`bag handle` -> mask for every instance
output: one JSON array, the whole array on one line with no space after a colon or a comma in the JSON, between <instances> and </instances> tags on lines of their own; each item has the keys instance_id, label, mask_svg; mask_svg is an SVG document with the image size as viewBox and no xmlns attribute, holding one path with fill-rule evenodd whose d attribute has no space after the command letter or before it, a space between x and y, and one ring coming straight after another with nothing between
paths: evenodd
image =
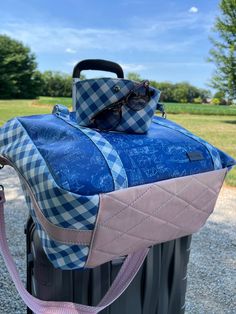
<instances>
[{"instance_id":1,"label":"bag handle","mask_svg":"<svg viewBox=\"0 0 236 314\"><path fill-rule=\"evenodd\" d=\"M112 285L106 294L97 306L89 306L77 304L70 302L65 302L43 301L32 296L25 288L20 278L16 265L10 252L6 237L4 214L4 208L5 198L3 186L0 184L0 250L7 268L14 283L21 297L25 303L34 313L39 314L96 314L110 305L123 293L132 281L142 265L148 253L148 249L142 249L132 254L128 255Z\"/></svg>"},{"instance_id":2,"label":"bag handle","mask_svg":"<svg viewBox=\"0 0 236 314\"><path fill-rule=\"evenodd\" d=\"M116 74L118 78L124 78L124 73L122 67L118 64L114 62L106 60L98 59L87 59L82 61L81 61L74 66L72 77L75 78L80 78L81 71L86 70L97 70L115 73Z\"/></svg>"}]
</instances>

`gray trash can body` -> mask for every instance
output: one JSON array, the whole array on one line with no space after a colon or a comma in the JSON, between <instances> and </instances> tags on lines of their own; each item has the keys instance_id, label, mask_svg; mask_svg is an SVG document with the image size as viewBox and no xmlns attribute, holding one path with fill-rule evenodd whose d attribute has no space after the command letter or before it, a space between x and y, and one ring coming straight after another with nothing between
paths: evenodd
<instances>
[{"instance_id":1,"label":"gray trash can body","mask_svg":"<svg viewBox=\"0 0 236 314\"><path fill-rule=\"evenodd\" d=\"M130 313L141 314L183 314L185 309L186 277L190 249L191 236L188 236L161 244L152 247L143 265L139 271L136 277L126 291L108 308L100 312L103 314L126 314ZM55 269L48 260L43 250L34 225L30 218L26 227L27 245L27 289L33 295L43 300L60 301L68 301L92 305L96 305L107 291L117 274L123 262L122 259L113 261L96 268L87 270L63 271L59 269ZM28 314L33 313L28 308Z\"/></svg>"}]
</instances>

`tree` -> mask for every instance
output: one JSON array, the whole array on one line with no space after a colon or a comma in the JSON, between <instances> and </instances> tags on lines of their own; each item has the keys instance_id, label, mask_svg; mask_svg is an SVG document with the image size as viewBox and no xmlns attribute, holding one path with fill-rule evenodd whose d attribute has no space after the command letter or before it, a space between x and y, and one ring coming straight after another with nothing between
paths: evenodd
<instances>
[{"instance_id":1,"label":"tree","mask_svg":"<svg viewBox=\"0 0 236 314\"><path fill-rule=\"evenodd\" d=\"M229 101L236 99L236 0L221 0L219 6L221 11L221 15L216 18L214 30L218 35L219 39L215 39L211 38L214 47L210 51L210 56L209 61L215 63L216 69L211 81L211 86L224 94Z\"/></svg>"},{"instance_id":2,"label":"tree","mask_svg":"<svg viewBox=\"0 0 236 314\"><path fill-rule=\"evenodd\" d=\"M223 92L218 91L218 92L215 93L213 97L212 101L214 101L214 99L218 99L219 100L219 104L222 105L227 105L227 103L225 99L225 96Z\"/></svg>"},{"instance_id":3,"label":"tree","mask_svg":"<svg viewBox=\"0 0 236 314\"><path fill-rule=\"evenodd\" d=\"M180 82L182 83L178 83L173 86L173 99L175 102L186 103L190 103L194 102L194 99L202 96L199 89L191 85L187 82Z\"/></svg>"},{"instance_id":4,"label":"tree","mask_svg":"<svg viewBox=\"0 0 236 314\"><path fill-rule=\"evenodd\" d=\"M150 81L150 85L160 90L161 92L161 94L160 101L169 102L174 102L174 97L173 95L174 91L173 87L173 83L167 82L162 82Z\"/></svg>"},{"instance_id":5,"label":"tree","mask_svg":"<svg viewBox=\"0 0 236 314\"><path fill-rule=\"evenodd\" d=\"M30 49L22 44L22 43L9 37L5 35L0 35L0 98L34 98L40 94L38 94L41 81L39 72L36 71L37 65L35 61L35 55L31 53Z\"/></svg>"},{"instance_id":6,"label":"tree","mask_svg":"<svg viewBox=\"0 0 236 314\"><path fill-rule=\"evenodd\" d=\"M41 74L42 80L42 85L41 94L39 94L43 96L60 97L71 97L72 95L72 76L68 74L57 71L45 71L45 72ZM80 80L84 80L87 78L83 75L84 74L80 75Z\"/></svg>"},{"instance_id":7,"label":"tree","mask_svg":"<svg viewBox=\"0 0 236 314\"><path fill-rule=\"evenodd\" d=\"M131 80L139 82L142 81L140 74L139 74L135 72L129 72L127 76L128 79Z\"/></svg>"},{"instance_id":8,"label":"tree","mask_svg":"<svg viewBox=\"0 0 236 314\"><path fill-rule=\"evenodd\" d=\"M198 89L199 93L199 97L203 100L201 101L205 103L206 101L207 103L207 99L211 98L212 94L211 96L211 91L209 90L204 89L200 88Z\"/></svg>"}]
</instances>

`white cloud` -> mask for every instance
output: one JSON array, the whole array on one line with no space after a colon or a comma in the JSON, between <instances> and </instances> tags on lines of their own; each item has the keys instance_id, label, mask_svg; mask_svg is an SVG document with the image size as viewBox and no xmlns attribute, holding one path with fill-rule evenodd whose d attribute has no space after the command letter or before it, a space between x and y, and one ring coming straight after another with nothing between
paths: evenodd
<instances>
[{"instance_id":1,"label":"white cloud","mask_svg":"<svg viewBox=\"0 0 236 314\"><path fill-rule=\"evenodd\" d=\"M151 64L148 64L149 69L150 68L159 67L168 67L172 68L175 67L179 67L183 69L185 67L191 67L189 68L198 67L205 67L210 66L212 65L206 62L198 61L191 62L189 61L178 62L172 61L174 62L155 62Z\"/></svg>"},{"instance_id":2,"label":"white cloud","mask_svg":"<svg viewBox=\"0 0 236 314\"><path fill-rule=\"evenodd\" d=\"M80 28L64 27L60 25L50 24L27 23L21 20L16 20L10 23L5 21L1 23L1 28L0 33L4 33L12 37L20 40L31 47L34 52L39 53L60 53L63 51L68 54L73 54L79 51L82 55L85 52L94 50L94 54L106 52L109 53L115 51L119 52L124 51L129 53L142 51L149 52L176 52L185 50L199 40L199 33L194 36L183 38L180 40L173 34L177 30L204 28L208 19L203 15L190 16L186 13L181 15L177 15L175 19L169 16L164 17L160 20L152 19L154 20L140 19L131 19L130 26L125 29L117 28L110 29L108 28ZM137 67L137 65L129 65L129 67Z\"/></svg>"},{"instance_id":3,"label":"white cloud","mask_svg":"<svg viewBox=\"0 0 236 314\"><path fill-rule=\"evenodd\" d=\"M163 41L161 38L163 31L159 30L157 25L151 29L150 27L137 29L137 27L125 30L119 29L103 29L87 28L81 29L51 26L37 25L20 22L2 25L0 32L22 41L23 42L31 47L34 52L53 52L54 54L57 52L65 51L65 47L69 47L70 51L78 51L97 50L110 52L113 51L145 51L149 52L168 51L182 51L193 42L193 38L179 41L171 39ZM176 24L169 27L175 29Z\"/></svg>"},{"instance_id":4,"label":"white cloud","mask_svg":"<svg viewBox=\"0 0 236 314\"><path fill-rule=\"evenodd\" d=\"M194 6L190 8L189 11L191 13L197 13L198 12L198 8Z\"/></svg>"},{"instance_id":5,"label":"white cloud","mask_svg":"<svg viewBox=\"0 0 236 314\"><path fill-rule=\"evenodd\" d=\"M76 51L75 49L67 48L65 51L65 52L73 54L77 52Z\"/></svg>"}]
</instances>

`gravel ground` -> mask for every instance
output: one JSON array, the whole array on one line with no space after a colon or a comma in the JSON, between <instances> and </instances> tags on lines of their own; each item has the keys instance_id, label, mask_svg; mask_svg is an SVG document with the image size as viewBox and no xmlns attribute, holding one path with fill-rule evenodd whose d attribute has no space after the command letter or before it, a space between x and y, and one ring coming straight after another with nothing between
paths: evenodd
<instances>
[{"instance_id":1,"label":"gravel ground","mask_svg":"<svg viewBox=\"0 0 236 314\"><path fill-rule=\"evenodd\" d=\"M207 314L236 313L236 216L235 212L236 208L236 189L224 188L221 193L214 213L201 231L193 236L190 258L188 269L188 285L186 299L186 314ZM19 183L11 169L7 167L0 172L0 183L5 185L7 199L6 210L7 232L11 250L14 256L22 278L25 282L25 239L23 225L27 218L27 212L22 194L19 187ZM0 314L22 314L26 313L26 308L20 299L13 284L10 279L1 257L0 258L1 267L0 274Z\"/></svg>"}]
</instances>

